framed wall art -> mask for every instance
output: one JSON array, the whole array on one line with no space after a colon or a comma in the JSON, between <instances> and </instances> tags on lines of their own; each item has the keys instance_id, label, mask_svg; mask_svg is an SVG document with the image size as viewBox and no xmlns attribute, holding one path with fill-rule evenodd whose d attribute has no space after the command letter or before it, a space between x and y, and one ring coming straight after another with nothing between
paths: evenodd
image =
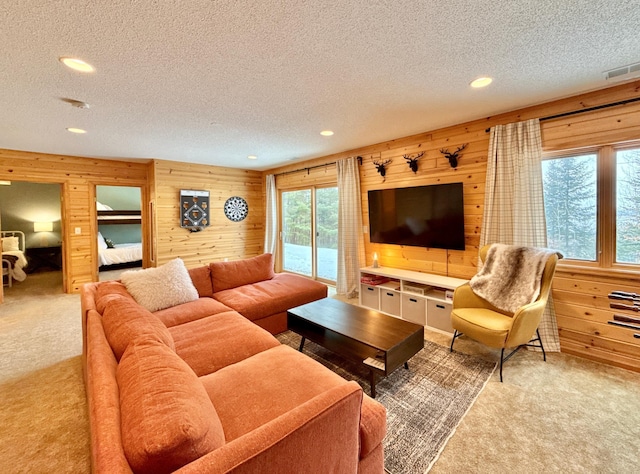
<instances>
[{"instance_id":1,"label":"framed wall art","mask_svg":"<svg viewBox=\"0 0 640 474\"><path fill-rule=\"evenodd\" d=\"M193 232L202 230L210 225L210 219L209 215L210 209L210 195L209 191L199 190L180 190L180 220L182 228L187 228Z\"/></svg>"}]
</instances>

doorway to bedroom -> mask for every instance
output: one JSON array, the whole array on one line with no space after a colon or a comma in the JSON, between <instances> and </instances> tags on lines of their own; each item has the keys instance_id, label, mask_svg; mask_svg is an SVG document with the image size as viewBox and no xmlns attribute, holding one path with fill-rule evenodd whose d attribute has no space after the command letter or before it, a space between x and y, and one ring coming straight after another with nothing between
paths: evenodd
<instances>
[{"instance_id":1,"label":"doorway to bedroom","mask_svg":"<svg viewBox=\"0 0 640 474\"><path fill-rule=\"evenodd\" d=\"M2 245L2 279L4 302L14 302L26 297L38 295L43 291L63 294L63 241L61 196L62 192L61 184L10 180L0 182L0 214Z\"/></svg>"},{"instance_id":2,"label":"doorway to bedroom","mask_svg":"<svg viewBox=\"0 0 640 474\"><path fill-rule=\"evenodd\" d=\"M141 187L101 185L96 185L96 192L98 267L99 281L118 279L123 271L142 268L143 252L143 240L141 220L141 210L142 198Z\"/></svg>"}]
</instances>

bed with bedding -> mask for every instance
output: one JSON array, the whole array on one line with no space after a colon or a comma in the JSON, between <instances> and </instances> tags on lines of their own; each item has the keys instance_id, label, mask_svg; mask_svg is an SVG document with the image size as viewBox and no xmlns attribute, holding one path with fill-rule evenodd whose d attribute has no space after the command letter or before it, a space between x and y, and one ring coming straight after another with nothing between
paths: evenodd
<instances>
[{"instance_id":1,"label":"bed with bedding","mask_svg":"<svg viewBox=\"0 0 640 474\"><path fill-rule=\"evenodd\" d=\"M128 243L114 244L104 238L100 232L98 234L98 253L100 269L108 269L103 267L123 266L131 264L141 264L142 258L142 242L132 243Z\"/></svg>"},{"instance_id":2,"label":"bed with bedding","mask_svg":"<svg viewBox=\"0 0 640 474\"><path fill-rule=\"evenodd\" d=\"M3 285L12 286L13 281L21 282L27 278L24 269L28 264L25 254L25 234L21 231L0 231L2 255L2 269Z\"/></svg>"}]
</instances>

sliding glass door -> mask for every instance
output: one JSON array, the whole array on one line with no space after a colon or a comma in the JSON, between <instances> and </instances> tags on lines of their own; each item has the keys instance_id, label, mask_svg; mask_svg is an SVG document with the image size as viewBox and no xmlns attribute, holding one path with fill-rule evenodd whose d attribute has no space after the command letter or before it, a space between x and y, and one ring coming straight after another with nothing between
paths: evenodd
<instances>
[{"instance_id":1,"label":"sliding glass door","mask_svg":"<svg viewBox=\"0 0 640 474\"><path fill-rule=\"evenodd\" d=\"M282 266L285 271L297 273L317 279L331 282L335 282L337 278L337 236L338 192L336 186L325 188L312 188L290 191L283 191L281 197L282 232L281 236L282 248Z\"/></svg>"}]
</instances>

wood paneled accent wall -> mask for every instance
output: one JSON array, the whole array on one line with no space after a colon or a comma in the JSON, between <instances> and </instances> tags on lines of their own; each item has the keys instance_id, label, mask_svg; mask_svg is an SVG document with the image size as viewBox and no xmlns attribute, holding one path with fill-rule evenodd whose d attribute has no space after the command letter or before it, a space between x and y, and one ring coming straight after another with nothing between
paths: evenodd
<instances>
[{"instance_id":1,"label":"wood paneled accent wall","mask_svg":"<svg viewBox=\"0 0 640 474\"><path fill-rule=\"evenodd\" d=\"M83 158L0 149L0 179L5 180L50 183L60 183L62 187L62 219L64 286L65 292L79 292L81 284L97 280L96 214L94 196L95 185L141 186L143 199L148 199L147 174L148 164L144 162L128 162ZM75 234L75 228L81 228L81 234Z\"/></svg>"},{"instance_id":2,"label":"wood paneled accent wall","mask_svg":"<svg viewBox=\"0 0 640 474\"><path fill-rule=\"evenodd\" d=\"M489 135L485 130L495 125L549 116L620 101L640 96L640 81L609 88L450 127L373 145L267 171L265 174L280 173L334 161L351 156L363 156L364 162L360 168L363 222L368 227L367 191L373 189L457 182L463 182L465 209L465 251L456 251L373 244L365 233L366 264L371 264L373 252L377 252L381 265L465 278L475 275L483 210ZM640 339L633 339L633 331L607 325L613 314L606 295L615 289L640 293L640 272L616 272L577 268L561 263L554 280L553 293L561 338L562 351L634 370L640 371ZM546 152L640 139L640 103L628 104L541 122L543 147ZM462 154L457 168L453 170L439 150L443 148L453 150L465 143L469 144ZM425 152L419 163L418 173L412 173L403 158L404 154L412 154ZM372 159L392 159L384 181L376 171Z\"/></svg>"},{"instance_id":3,"label":"wood paneled accent wall","mask_svg":"<svg viewBox=\"0 0 640 474\"><path fill-rule=\"evenodd\" d=\"M263 250L265 217L262 172L158 160L153 162L153 168L150 178L152 185L151 205L153 209L153 235L155 235L155 246L152 257L158 266L176 257L181 257L189 268L207 264L213 261L227 259L232 260L261 254ZM199 232L191 232L180 227L179 193L181 189L208 190L210 195L211 226ZM240 222L233 222L224 215L223 207L226 200L233 196L240 196L247 201L249 209L248 217Z\"/></svg>"}]
</instances>

